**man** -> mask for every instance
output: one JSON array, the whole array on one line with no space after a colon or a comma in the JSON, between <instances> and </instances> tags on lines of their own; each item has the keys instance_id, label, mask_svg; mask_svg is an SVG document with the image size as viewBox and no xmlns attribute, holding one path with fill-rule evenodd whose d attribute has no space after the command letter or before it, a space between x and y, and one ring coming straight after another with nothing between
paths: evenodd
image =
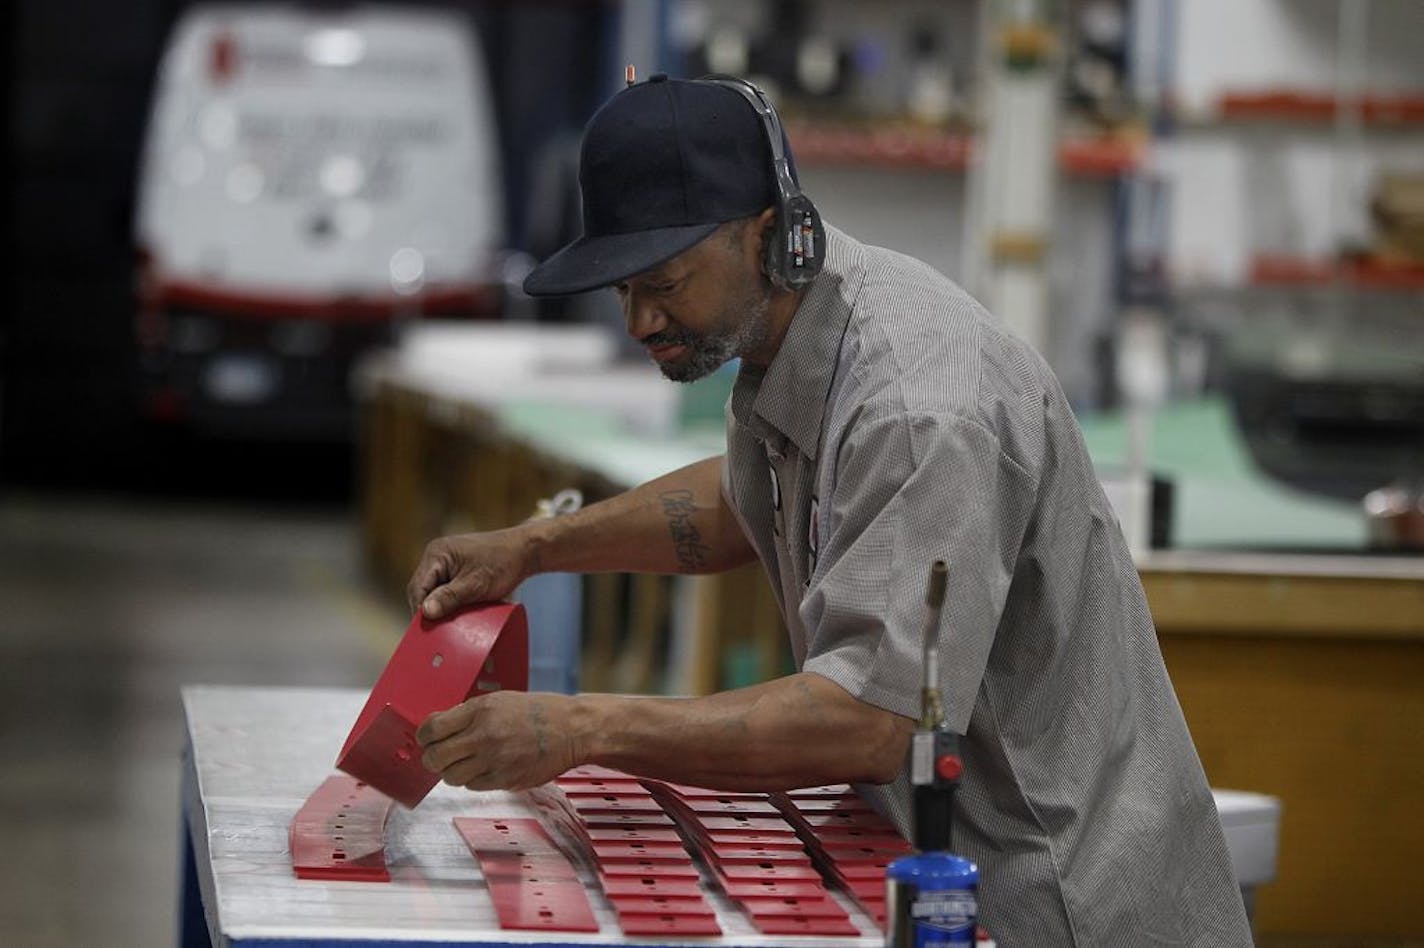
<instances>
[{"instance_id":1,"label":"man","mask_svg":"<svg viewBox=\"0 0 1424 948\"><path fill-rule=\"evenodd\" d=\"M758 686L692 699L494 693L432 716L420 729L425 764L451 784L477 789L531 787L579 763L597 763L652 777L727 789L769 790L847 780L908 831L907 746L920 703L922 606L931 562L949 563L940 682L966 766L954 813L955 849L981 866L981 919L1004 945L1249 945L1250 936L1212 800L1163 665L1140 584L1063 394L1040 357L1001 328L961 289L923 264L828 229L824 271L806 288L781 288L764 273L764 245L777 217L768 132L746 100L725 85L654 78L617 94L589 123L582 152L585 234L535 270L526 287L537 294L615 287L630 330L670 379L691 381L740 356L740 372L728 408L728 451L561 519L433 541L411 579L410 602L434 619L472 601L502 597L536 571L714 572L760 558L787 623L798 673Z\"/></svg>"}]
</instances>

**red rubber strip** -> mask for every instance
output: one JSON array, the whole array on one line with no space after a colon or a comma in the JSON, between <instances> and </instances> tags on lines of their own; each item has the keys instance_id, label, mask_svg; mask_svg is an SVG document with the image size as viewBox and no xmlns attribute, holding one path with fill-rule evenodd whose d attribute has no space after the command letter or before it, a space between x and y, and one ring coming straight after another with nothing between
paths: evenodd
<instances>
[{"instance_id":1,"label":"red rubber strip","mask_svg":"<svg viewBox=\"0 0 1424 948\"><path fill-rule=\"evenodd\" d=\"M823 845L816 848L830 859L839 862L855 862L878 861L889 862L905 854L903 850L896 848L884 847L834 844L829 846Z\"/></svg>"},{"instance_id":2,"label":"red rubber strip","mask_svg":"<svg viewBox=\"0 0 1424 948\"><path fill-rule=\"evenodd\" d=\"M696 915L713 914L711 907L700 893L694 897L684 897L625 895L611 896L609 900L617 912L639 915L684 914Z\"/></svg>"},{"instance_id":3,"label":"red rubber strip","mask_svg":"<svg viewBox=\"0 0 1424 948\"><path fill-rule=\"evenodd\" d=\"M349 776L337 775L326 779L295 814L289 827L289 849L297 878L355 881L390 881L384 853L384 828L393 802L374 788Z\"/></svg>"},{"instance_id":4,"label":"red rubber strip","mask_svg":"<svg viewBox=\"0 0 1424 948\"><path fill-rule=\"evenodd\" d=\"M665 815L661 806L650 796L637 797L600 794L593 796L583 796L573 795L568 798L570 806L581 820L587 815Z\"/></svg>"},{"instance_id":5,"label":"red rubber strip","mask_svg":"<svg viewBox=\"0 0 1424 948\"><path fill-rule=\"evenodd\" d=\"M610 860L647 859L686 862L691 861L687 851L680 842L606 841L596 841L591 843L591 849L596 860L601 863Z\"/></svg>"},{"instance_id":6,"label":"red rubber strip","mask_svg":"<svg viewBox=\"0 0 1424 948\"><path fill-rule=\"evenodd\" d=\"M793 851L799 853L806 851L801 838L791 831L761 832L736 830L726 831L713 830L702 834L701 838L714 847L733 847L752 846L770 850L777 849Z\"/></svg>"},{"instance_id":7,"label":"red rubber strip","mask_svg":"<svg viewBox=\"0 0 1424 948\"><path fill-rule=\"evenodd\" d=\"M748 816L779 816L780 812L772 803L764 799L752 800L718 797L699 797L679 801L681 805L699 816L725 814Z\"/></svg>"},{"instance_id":8,"label":"red rubber strip","mask_svg":"<svg viewBox=\"0 0 1424 948\"><path fill-rule=\"evenodd\" d=\"M701 936L720 935L722 931L713 914L692 915L688 914L664 914L620 913L618 916L619 924L625 934L637 936L675 935L686 936Z\"/></svg>"},{"instance_id":9,"label":"red rubber strip","mask_svg":"<svg viewBox=\"0 0 1424 948\"><path fill-rule=\"evenodd\" d=\"M820 799L835 799L855 795L854 790L847 784L836 784L794 789L785 792L785 796L793 800Z\"/></svg>"},{"instance_id":10,"label":"red rubber strip","mask_svg":"<svg viewBox=\"0 0 1424 948\"><path fill-rule=\"evenodd\" d=\"M682 837L675 829L668 827L646 827L630 826L626 828L584 828L584 835L591 843L608 842L667 842L676 843L681 847Z\"/></svg>"},{"instance_id":11,"label":"red rubber strip","mask_svg":"<svg viewBox=\"0 0 1424 948\"><path fill-rule=\"evenodd\" d=\"M555 780L555 785L566 793L607 793L647 795L647 791L636 778L613 778L569 777L561 776Z\"/></svg>"},{"instance_id":12,"label":"red rubber strip","mask_svg":"<svg viewBox=\"0 0 1424 948\"><path fill-rule=\"evenodd\" d=\"M668 879L657 876L601 876L605 893L614 900L619 896L650 896L690 898L703 896L703 891L696 881L683 879Z\"/></svg>"},{"instance_id":13,"label":"red rubber strip","mask_svg":"<svg viewBox=\"0 0 1424 948\"><path fill-rule=\"evenodd\" d=\"M908 854L912 849L909 842L897 834L849 829L827 829L815 834L813 838L820 848L829 852L835 850L872 849L876 851L893 852L899 854Z\"/></svg>"},{"instance_id":14,"label":"red rubber strip","mask_svg":"<svg viewBox=\"0 0 1424 948\"><path fill-rule=\"evenodd\" d=\"M501 927L508 930L596 932L599 928L577 874L539 822L533 819L495 819L455 818L453 822L481 866Z\"/></svg>"},{"instance_id":15,"label":"red rubber strip","mask_svg":"<svg viewBox=\"0 0 1424 948\"><path fill-rule=\"evenodd\" d=\"M585 932L597 932L600 928L591 911L583 885L577 880L543 882L497 878L488 879L491 897L502 929L510 930Z\"/></svg>"},{"instance_id":16,"label":"red rubber strip","mask_svg":"<svg viewBox=\"0 0 1424 948\"><path fill-rule=\"evenodd\" d=\"M739 863L757 864L766 862L811 865L811 859L807 851L787 848L780 849L761 847L737 846L713 846L706 854L720 864Z\"/></svg>"},{"instance_id":17,"label":"red rubber strip","mask_svg":"<svg viewBox=\"0 0 1424 948\"><path fill-rule=\"evenodd\" d=\"M739 831L773 833L781 833L795 837L795 830L783 818L768 816L741 816L723 815L721 816L706 816L699 820L701 829L709 831Z\"/></svg>"},{"instance_id":18,"label":"red rubber strip","mask_svg":"<svg viewBox=\"0 0 1424 948\"><path fill-rule=\"evenodd\" d=\"M527 622L523 607L516 604L485 604L432 623L418 611L394 651L349 734L337 760L337 768L370 784L408 807L415 807L437 783L440 777L424 769L415 735L416 728L432 713L448 709L473 696L496 690L525 690L527 686Z\"/></svg>"},{"instance_id":19,"label":"red rubber strip","mask_svg":"<svg viewBox=\"0 0 1424 948\"><path fill-rule=\"evenodd\" d=\"M860 932L847 916L843 915L839 918L794 916L789 915L752 915L752 924L764 934L773 935L844 936L857 936Z\"/></svg>"},{"instance_id":20,"label":"red rubber strip","mask_svg":"<svg viewBox=\"0 0 1424 948\"><path fill-rule=\"evenodd\" d=\"M900 831L895 829L893 823L874 811L850 813L838 810L830 810L823 813L798 813L794 817L815 833L820 830L859 830L863 833L884 833L899 837Z\"/></svg>"},{"instance_id":21,"label":"red rubber strip","mask_svg":"<svg viewBox=\"0 0 1424 948\"><path fill-rule=\"evenodd\" d=\"M487 852L512 852L522 856L529 855L550 854L562 857L563 853L552 840L536 818L472 818L456 817L454 823L469 847L477 856Z\"/></svg>"},{"instance_id":22,"label":"red rubber strip","mask_svg":"<svg viewBox=\"0 0 1424 948\"><path fill-rule=\"evenodd\" d=\"M619 829L636 828L641 829L674 828L676 824L670 816L664 812L654 813L608 813L596 812L577 814L581 824L586 830L601 829Z\"/></svg>"},{"instance_id":23,"label":"red rubber strip","mask_svg":"<svg viewBox=\"0 0 1424 948\"><path fill-rule=\"evenodd\" d=\"M806 917L822 917L845 918L847 913L840 905L828 896L820 897L749 897L742 900L741 904L751 915L763 917L783 915Z\"/></svg>"},{"instance_id":24,"label":"red rubber strip","mask_svg":"<svg viewBox=\"0 0 1424 948\"><path fill-rule=\"evenodd\" d=\"M877 880L853 879L846 880L846 889L859 900L885 900L885 883L883 877Z\"/></svg>"},{"instance_id":25,"label":"red rubber strip","mask_svg":"<svg viewBox=\"0 0 1424 948\"><path fill-rule=\"evenodd\" d=\"M640 877L656 876L660 878L673 879L698 880L700 875L696 867L689 858L681 862L644 860L601 862L597 867L601 877Z\"/></svg>"},{"instance_id":26,"label":"red rubber strip","mask_svg":"<svg viewBox=\"0 0 1424 948\"><path fill-rule=\"evenodd\" d=\"M869 814L877 813L869 804L857 797L848 798L801 800L795 801L794 807L801 815L808 815L820 813Z\"/></svg>"},{"instance_id":27,"label":"red rubber strip","mask_svg":"<svg viewBox=\"0 0 1424 948\"><path fill-rule=\"evenodd\" d=\"M765 863L745 864L736 862L718 865L717 872L724 879L730 881L760 881L764 880L781 881L814 881L820 884L822 875L811 864Z\"/></svg>"},{"instance_id":28,"label":"red rubber strip","mask_svg":"<svg viewBox=\"0 0 1424 948\"><path fill-rule=\"evenodd\" d=\"M520 878L543 881L576 881L578 877L572 865L562 853L524 853L493 850L480 850L478 857L482 873L487 880L497 876Z\"/></svg>"},{"instance_id":29,"label":"red rubber strip","mask_svg":"<svg viewBox=\"0 0 1424 948\"><path fill-rule=\"evenodd\" d=\"M821 881L795 880L771 880L757 881L739 880L722 880L722 887L728 896L737 900L760 897L794 897L808 898L826 897L827 891Z\"/></svg>"}]
</instances>

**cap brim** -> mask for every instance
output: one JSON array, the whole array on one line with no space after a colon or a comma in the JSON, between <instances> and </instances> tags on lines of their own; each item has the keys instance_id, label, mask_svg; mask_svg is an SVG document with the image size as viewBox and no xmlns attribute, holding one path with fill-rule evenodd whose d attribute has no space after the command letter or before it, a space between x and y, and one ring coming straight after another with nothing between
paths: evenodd
<instances>
[{"instance_id":1,"label":"cap brim","mask_svg":"<svg viewBox=\"0 0 1424 948\"><path fill-rule=\"evenodd\" d=\"M718 228L718 223L695 224L595 237L581 237L555 253L531 271L524 281L523 289L530 296L551 296L576 294L612 285L656 266L694 246Z\"/></svg>"}]
</instances>

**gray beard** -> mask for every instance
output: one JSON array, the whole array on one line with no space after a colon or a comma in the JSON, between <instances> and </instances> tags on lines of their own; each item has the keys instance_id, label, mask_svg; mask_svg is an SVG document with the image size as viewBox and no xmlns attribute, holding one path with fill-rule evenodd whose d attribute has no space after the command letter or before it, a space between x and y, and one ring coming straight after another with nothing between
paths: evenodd
<instances>
[{"instance_id":1,"label":"gray beard","mask_svg":"<svg viewBox=\"0 0 1424 948\"><path fill-rule=\"evenodd\" d=\"M770 324L769 320L770 294L764 291L753 300L741 304L742 314L740 319L728 330L693 336L689 334L676 340L687 347L687 355L679 362L658 364L662 374L669 380L681 383L689 383L705 378L732 359L745 356L763 348L770 336Z\"/></svg>"}]
</instances>

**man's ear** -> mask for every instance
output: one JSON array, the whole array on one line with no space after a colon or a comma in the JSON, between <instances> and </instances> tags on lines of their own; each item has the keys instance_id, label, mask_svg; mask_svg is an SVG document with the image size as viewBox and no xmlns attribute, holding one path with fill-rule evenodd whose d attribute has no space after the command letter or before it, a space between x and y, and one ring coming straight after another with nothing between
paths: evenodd
<instances>
[{"instance_id":1,"label":"man's ear","mask_svg":"<svg viewBox=\"0 0 1424 948\"><path fill-rule=\"evenodd\" d=\"M758 263L759 270L770 280L773 276L768 270L768 242L777 239L774 232L777 216L776 206L769 206L758 215L753 226L755 234L754 248Z\"/></svg>"}]
</instances>

